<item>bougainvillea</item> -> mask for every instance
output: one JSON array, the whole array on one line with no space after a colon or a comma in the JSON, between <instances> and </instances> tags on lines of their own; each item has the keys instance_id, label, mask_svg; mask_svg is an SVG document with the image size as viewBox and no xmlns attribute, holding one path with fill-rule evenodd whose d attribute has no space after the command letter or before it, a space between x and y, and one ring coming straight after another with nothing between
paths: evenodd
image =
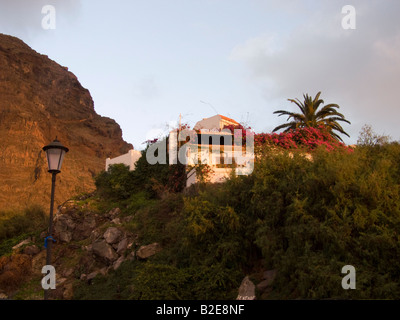
<instances>
[{"instance_id":1,"label":"bougainvillea","mask_svg":"<svg viewBox=\"0 0 400 320\"><path fill-rule=\"evenodd\" d=\"M247 139L251 134L254 139L254 147L260 147L266 145L279 147L285 149L296 149L301 148L310 151L320 146L324 146L329 151L339 148L351 151L352 149L334 138L324 126L319 126L318 128L308 127L300 128L286 132L278 133L254 133L250 127L245 128L241 125L227 125L222 129L229 129L234 135L235 141L240 141L240 137L243 147L249 140Z\"/></svg>"},{"instance_id":2,"label":"bougainvillea","mask_svg":"<svg viewBox=\"0 0 400 320\"><path fill-rule=\"evenodd\" d=\"M332 137L328 130L322 126L317 128L307 127L280 133L260 133L254 135L254 142L255 146L261 146L266 145L277 146L286 149L292 149L303 148L310 151L320 146L324 146L329 151L339 148L342 148L351 151L352 149L341 142Z\"/></svg>"},{"instance_id":3,"label":"bougainvillea","mask_svg":"<svg viewBox=\"0 0 400 320\"><path fill-rule=\"evenodd\" d=\"M222 130L229 130L233 133L234 137L234 142L236 145L240 141L243 146L249 141L248 137L250 136L254 136L254 132L252 131L251 127L245 127L239 124L237 125L225 125Z\"/></svg>"}]
</instances>

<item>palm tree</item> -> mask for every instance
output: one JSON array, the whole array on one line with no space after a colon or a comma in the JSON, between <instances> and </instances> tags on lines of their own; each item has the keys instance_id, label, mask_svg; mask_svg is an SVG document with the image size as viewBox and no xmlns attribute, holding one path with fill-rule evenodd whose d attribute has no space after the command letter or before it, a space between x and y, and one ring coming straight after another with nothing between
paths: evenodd
<instances>
[{"instance_id":1,"label":"palm tree","mask_svg":"<svg viewBox=\"0 0 400 320\"><path fill-rule=\"evenodd\" d=\"M349 136L338 122L339 121L343 121L350 124L350 121L346 120L343 114L339 113L335 108L340 109L339 105L335 104L330 104L326 105L319 110L317 109L325 102L319 98L322 92L318 92L314 99L307 94L303 95L304 99L303 103L298 99L288 99L288 101L296 104L300 109L302 113L296 113L283 110L274 111L274 114L287 115L288 117L287 122L291 119L294 120L276 127L273 131L274 132L284 128L286 133L290 130L305 127L312 127L316 128L322 125L326 128L335 139L343 141L339 135L332 131L337 131L348 136Z\"/></svg>"}]
</instances>

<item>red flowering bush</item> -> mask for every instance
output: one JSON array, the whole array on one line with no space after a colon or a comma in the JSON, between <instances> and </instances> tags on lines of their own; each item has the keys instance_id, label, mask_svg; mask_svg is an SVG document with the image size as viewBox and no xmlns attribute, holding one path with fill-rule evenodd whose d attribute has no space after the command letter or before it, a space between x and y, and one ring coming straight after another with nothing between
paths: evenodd
<instances>
[{"instance_id":1,"label":"red flowering bush","mask_svg":"<svg viewBox=\"0 0 400 320\"><path fill-rule=\"evenodd\" d=\"M249 141L247 137L254 136L254 132L252 131L251 127L245 127L239 124L237 125L224 125L223 130L229 129L233 134L234 136L234 143L238 142L236 141L241 141L243 147Z\"/></svg>"},{"instance_id":2,"label":"red flowering bush","mask_svg":"<svg viewBox=\"0 0 400 320\"><path fill-rule=\"evenodd\" d=\"M263 145L277 146L286 149L292 149L303 148L310 151L320 146L324 146L329 151L339 148L343 148L349 150L353 150L332 137L327 129L322 126L318 128L307 127L280 133L262 133L254 135L254 142L255 146L265 146Z\"/></svg>"}]
</instances>

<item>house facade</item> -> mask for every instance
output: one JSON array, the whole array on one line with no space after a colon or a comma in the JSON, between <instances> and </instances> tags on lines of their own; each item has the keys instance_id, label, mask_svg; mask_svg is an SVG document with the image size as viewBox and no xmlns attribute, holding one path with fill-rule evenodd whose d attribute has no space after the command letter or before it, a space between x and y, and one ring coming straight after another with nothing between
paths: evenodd
<instances>
[{"instance_id":1,"label":"house facade","mask_svg":"<svg viewBox=\"0 0 400 320\"><path fill-rule=\"evenodd\" d=\"M124 164L128 166L131 171L135 169L135 165L137 160L141 157L141 152L133 149L128 151L128 153L122 155L111 159L112 158L107 158L106 161L105 167L105 171L107 171L110 165L115 164Z\"/></svg>"},{"instance_id":2,"label":"house facade","mask_svg":"<svg viewBox=\"0 0 400 320\"><path fill-rule=\"evenodd\" d=\"M245 146L234 146L234 140L233 133L227 130L223 131L225 126L239 126L240 124L233 119L218 114L212 117L203 119L195 124L194 129L198 132L196 142L188 143L187 150L188 166L194 166L197 164L207 164L211 170L208 181L212 183L217 183L225 181L230 175L234 167L241 167L235 161L235 153L239 149L241 154L245 152ZM194 168L187 173L187 187L199 181L200 177L197 176L196 169Z\"/></svg>"},{"instance_id":3,"label":"house facade","mask_svg":"<svg viewBox=\"0 0 400 320\"><path fill-rule=\"evenodd\" d=\"M213 183L223 182L229 177L233 169L236 169L236 173L246 167L248 163L241 162L243 155L245 159L253 159L246 156L246 146L239 145L235 145L234 136L230 130L222 130L227 126L231 126L235 127L240 125L237 121L219 114L209 118L205 118L197 122L194 127L194 130L190 130L191 134L195 134L195 139L184 142L182 146L186 148L186 161L185 163L188 168L186 185L187 187L200 181L200 178L196 172L196 166L199 164L207 164L211 171L207 181ZM107 172L109 165L122 163L129 166L130 170L134 170L136 162L142 155L140 151L131 149L128 153L112 159L107 158L105 168ZM179 150L177 138L178 130L176 129L170 132L169 149L169 156L171 160L171 154L177 155Z\"/></svg>"}]
</instances>

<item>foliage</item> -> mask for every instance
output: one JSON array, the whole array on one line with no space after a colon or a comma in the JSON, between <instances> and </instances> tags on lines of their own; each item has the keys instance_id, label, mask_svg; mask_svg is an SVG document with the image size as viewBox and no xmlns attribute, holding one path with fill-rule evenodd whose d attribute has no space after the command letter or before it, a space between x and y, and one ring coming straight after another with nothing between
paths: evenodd
<instances>
[{"instance_id":1,"label":"foliage","mask_svg":"<svg viewBox=\"0 0 400 320\"><path fill-rule=\"evenodd\" d=\"M31 267L31 263L30 259L27 255L21 254L16 254L11 257L9 256L4 256L0 257L0 288L8 291L11 290L15 290L26 278L29 273Z\"/></svg>"},{"instance_id":2,"label":"foliage","mask_svg":"<svg viewBox=\"0 0 400 320\"><path fill-rule=\"evenodd\" d=\"M398 283L400 264L395 257L400 253L400 239L398 233L400 222L399 165L397 160L400 153L399 145L391 145L378 151L370 157L365 150L356 150L352 153L335 152L329 153L319 150L313 156L313 161L306 161L299 153L292 158L286 155L266 156L254 174L256 179L251 191L256 210L261 217L256 232L256 244L261 248L265 261L279 271L275 284L274 294L280 298L393 298L400 296L400 289ZM348 264L353 265L357 271L357 290L346 291L341 288L341 267Z\"/></svg>"},{"instance_id":3,"label":"foliage","mask_svg":"<svg viewBox=\"0 0 400 320\"><path fill-rule=\"evenodd\" d=\"M283 129L287 132L287 131L305 127L317 128L321 126L325 127L333 138L342 141L341 137L336 132L349 136L337 121L342 121L350 124L349 120L346 120L343 114L339 113L336 109L341 108L336 104L328 104L321 108L319 107L325 102L321 99L319 99L321 92L318 92L314 99L307 94L303 95L304 99L304 103L297 99L288 99L289 102L295 103L302 113L298 113L281 110L275 111L274 114L279 114L279 116L285 115L289 116L287 120L293 119L291 122L285 123L275 128L273 132Z\"/></svg>"},{"instance_id":4,"label":"foliage","mask_svg":"<svg viewBox=\"0 0 400 320\"><path fill-rule=\"evenodd\" d=\"M38 235L42 231L46 229L48 225L48 218L41 207L35 206L26 208L23 212L4 212L0 213L0 256L11 252L11 248L19 242L32 235Z\"/></svg>"},{"instance_id":5,"label":"foliage","mask_svg":"<svg viewBox=\"0 0 400 320\"><path fill-rule=\"evenodd\" d=\"M95 181L97 193L101 197L116 201L129 199L134 193L143 192L154 198L168 192L181 192L185 185L185 167L181 164L173 164L173 165L157 163L153 165L149 164L146 158L146 150L142 151L142 155L136 163L135 170L130 171L128 166L121 164L110 165L108 171L103 171L95 177Z\"/></svg>"},{"instance_id":6,"label":"foliage","mask_svg":"<svg viewBox=\"0 0 400 320\"><path fill-rule=\"evenodd\" d=\"M329 152L340 147L340 149L353 150L334 138L333 138L330 132L322 125L316 128L310 127L299 128L295 130L291 129L278 134L276 133L263 133L255 134L254 141L255 146L258 147L266 145L271 146L276 146L285 149L297 149L301 148L306 151L310 151L322 146L326 148Z\"/></svg>"},{"instance_id":7,"label":"foliage","mask_svg":"<svg viewBox=\"0 0 400 320\"><path fill-rule=\"evenodd\" d=\"M125 261L119 269L105 276L98 276L89 284L78 281L74 289L75 299L235 299L241 281L245 275L254 274L262 270L276 269L277 274L268 297L279 299L398 299L400 295L400 233L400 147L399 143L366 144L351 151L321 128L304 128L284 133L255 135L255 144L260 147L253 173L247 176L232 176L223 184L205 184L193 193L180 192L170 187L170 166L166 165L154 169L146 162L138 163L137 171L130 171L127 167L117 166L97 178L98 195L81 201L100 201L99 208L109 206L117 200L124 204L124 213L133 215L121 226L137 236L134 247L158 242L163 250L146 260ZM43 211L32 211L0 218L0 240L8 249L27 233L46 227ZM353 265L356 270L356 290L343 290L341 268L346 265ZM20 280L11 277L10 283L5 285L16 286ZM0 263L10 262L7 256ZM305 156L305 151L312 156Z\"/></svg>"},{"instance_id":8,"label":"foliage","mask_svg":"<svg viewBox=\"0 0 400 320\"><path fill-rule=\"evenodd\" d=\"M367 124L363 126L361 130L357 141L357 145L362 146L368 146L370 147L380 145L388 144L390 141L390 137L385 135L379 135L373 131L372 126Z\"/></svg>"},{"instance_id":9,"label":"foliage","mask_svg":"<svg viewBox=\"0 0 400 320\"><path fill-rule=\"evenodd\" d=\"M188 166L186 170L188 173L192 170L195 169L197 180L202 184L209 182L210 182L211 176L214 172L212 168L206 163L200 163L190 166Z\"/></svg>"},{"instance_id":10,"label":"foliage","mask_svg":"<svg viewBox=\"0 0 400 320\"><path fill-rule=\"evenodd\" d=\"M110 165L107 171L103 171L97 175L95 181L96 189L99 195L106 198L111 199L127 199L134 190L134 181L133 176L129 169L129 167L123 164L113 164L115 165Z\"/></svg>"},{"instance_id":11,"label":"foliage","mask_svg":"<svg viewBox=\"0 0 400 320\"><path fill-rule=\"evenodd\" d=\"M327 298L348 299L396 299L400 297L399 275L400 231L400 145L393 143L357 148L352 152L317 129L306 128L292 132L255 137L255 142L265 145L282 146L281 152L271 152L271 148L261 149L253 173L248 176L232 176L227 182L215 185L206 184L195 194L168 194L162 199L150 202L140 194L131 200L137 204L135 215L129 226L131 232L138 233L140 243L160 242L163 250L146 262L137 261L125 264L126 275L119 280L113 276L106 278L87 297L95 291L104 292L117 284L119 294L112 289L116 297L136 299L219 299L234 298L242 278L259 270L274 269L278 271L269 298L286 299L323 299ZM357 271L356 290L343 290L341 268L347 264L353 265ZM305 156L304 149L312 154L311 160ZM334 149L317 141L332 143Z\"/></svg>"}]
</instances>

